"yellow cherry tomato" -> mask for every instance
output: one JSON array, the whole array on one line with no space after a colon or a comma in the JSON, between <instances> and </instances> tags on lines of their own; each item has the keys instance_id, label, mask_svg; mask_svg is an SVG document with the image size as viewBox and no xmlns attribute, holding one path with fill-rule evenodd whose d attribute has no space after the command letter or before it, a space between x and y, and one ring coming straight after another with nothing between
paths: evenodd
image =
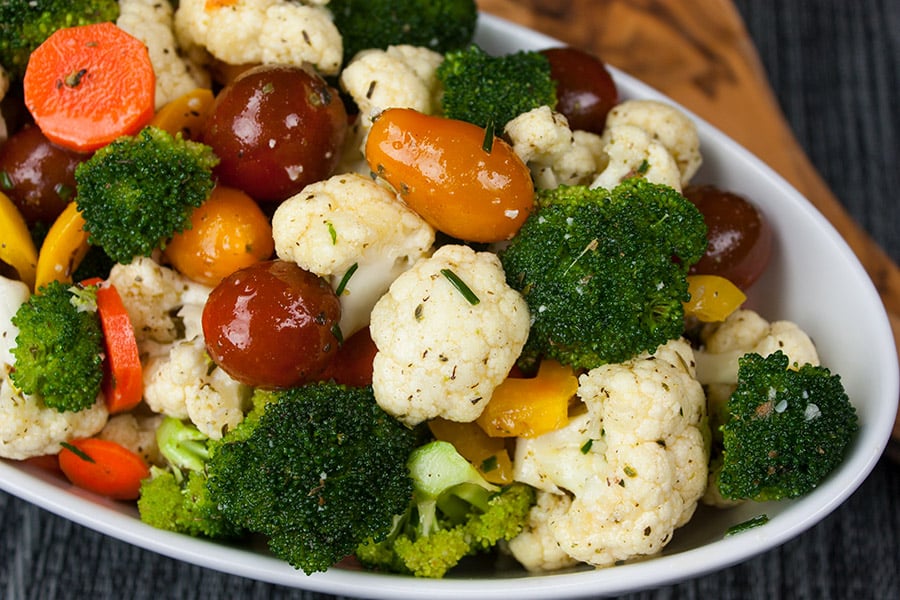
<instances>
[{"instance_id":1,"label":"yellow cherry tomato","mask_svg":"<svg viewBox=\"0 0 900 600\"><path fill-rule=\"evenodd\" d=\"M74 201L69 203L55 221L49 230L38 255L35 286L35 291L52 281L71 282L73 274L87 253L90 247L88 243L88 232L84 230L85 222Z\"/></svg>"},{"instance_id":2,"label":"yellow cherry tomato","mask_svg":"<svg viewBox=\"0 0 900 600\"><path fill-rule=\"evenodd\" d=\"M215 285L228 275L239 269L271 257L274 250L274 242L270 223L258 204L247 194L235 188L217 185L204 203L191 213L191 227L175 235L166 246L165 255L175 268L190 279L208 285Z\"/></svg>"},{"instance_id":3,"label":"yellow cherry tomato","mask_svg":"<svg viewBox=\"0 0 900 600\"><path fill-rule=\"evenodd\" d=\"M683 304L686 316L692 316L703 322L719 322L724 320L744 303L746 296L736 285L726 278L715 275L689 275L687 278L691 297L689 301Z\"/></svg>"},{"instance_id":4,"label":"yellow cherry tomato","mask_svg":"<svg viewBox=\"0 0 900 600\"><path fill-rule=\"evenodd\" d=\"M185 139L197 140L215 99L212 90L201 88L197 88L165 104L154 116L149 124L164 130L174 136L180 132Z\"/></svg>"},{"instance_id":5,"label":"yellow cherry tomato","mask_svg":"<svg viewBox=\"0 0 900 600\"><path fill-rule=\"evenodd\" d=\"M505 442L502 438L490 437L475 422L456 422L438 418L428 421L428 427L436 439L453 444L459 454L468 460L482 475L487 481L497 484L507 484L513 482L513 465Z\"/></svg>"},{"instance_id":6,"label":"yellow cherry tomato","mask_svg":"<svg viewBox=\"0 0 900 600\"><path fill-rule=\"evenodd\" d=\"M482 128L467 122L426 115L411 109L393 108L382 112L374 122L367 139L365 154L370 168L394 187L406 203L436 229L456 238L476 242L494 242L511 238L519 229L534 206L534 188L529 169L508 143Z\"/></svg>"},{"instance_id":7,"label":"yellow cherry tomato","mask_svg":"<svg viewBox=\"0 0 900 600\"><path fill-rule=\"evenodd\" d=\"M20 280L30 287L34 288L37 260L37 251L24 218L14 203L4 193L0 192L0 261L10 265L16 272Z\"/></svg>"}]
</instances>

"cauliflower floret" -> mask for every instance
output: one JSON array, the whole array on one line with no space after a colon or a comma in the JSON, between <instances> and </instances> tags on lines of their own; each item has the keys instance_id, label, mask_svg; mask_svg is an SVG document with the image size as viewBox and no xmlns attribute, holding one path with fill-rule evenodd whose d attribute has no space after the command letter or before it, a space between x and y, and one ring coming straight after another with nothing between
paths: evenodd
<instances>
[{"instance_id":1,"label":"cauliflower floret","mask_svg":"<svg viewBox=\"0 0 900 600\"><path fill-rule=\"evenodd\" d=\"M343 46L341 35L332 21L331 14L320 2L299 3L286 0L236 0L232 2L209 2L205 0L181 0L175 14L175 28L176 36L181 45L191 51L201 47L214 58L231 65L254 64L287 64L296 65L311 64L320 72L327 75L336 75L342 62Z\"/></svg>"},{"instance_id":2,"label":"cauliflower floret","mask_svg":"<svg viewBox=\"0 0 900 600\"><path fill-rule=\"evenodd\" d=\"M681 187L687 185L702 163L699 137L695 123L685 114L674 106L654 100L638 99L623 101L612 108L607 117L605 128L612 128L621 125L630 125L639 127L650 134L654 140L659 142L665 147L675 160L679 170Z\"/></svg>"},{"instance_id":3,"label":"cauliflower floret","mask_svg":"<svg viewBox=\"0 0 900 600\"><path fill-rule=\"evenodd\" d=\"M38 397L21 393L8 377L14 361L11 350L15 345L18 329L11 321L19 306L29 298L29 288L21 282L0 277L0 457L19 460L37 456L58 453L61 449L60 443L83 437L90 437L102 429L109 416L102 397L89 408L76 412L62 412L46 407Z\"/></svg>"},{"instance_id":4,"label":"cauliflower floret","mask_svg":"<svg viewBox=\"0 0 900 600\"><path fill-rule=\"evenodd\" d=\"M734 312L722 322L709 327L701 334L704 345L704 349L696 354L698 380L705 385L722 384L732 386L737 384L738 359L746 353L753 352L765 357L779 349L789 357L791 364L820 364L816 347L809 336L794 322L782 320L769 323L756 312L746 309L741 309Z\"/></svg>"},{"instance_id":5,"label":"cauliflower floret","mask_svg":"<svg viewBox=\"0 0 900 600\"><path fill-rule=\"evenodd\" d=\"M435 237L434 229L400 200L395 193L366 176L348 173L309 185L299 193L280 204L274 213L272 223L276 252L280 259L297 263L301 267L323 277L330 278L335 290L344 282L340 297L342 312L340 326L342 334L347 337L368 324L371 311L375 303L387 290L393 280L431 250Z\"/></svg>"},{"instance_id":6,"label":"cauliflower floret","mask_svg":"<svg viewBox=\"0 0 900 600\"><path fill-rule=\"evenodd\" d=\"M649 181L669 186L681 192L681 175L675 159L661 142L654 140L652 134L637 125L620 124L605 127L602 137L603 150L607 158L606 164L591 184L592 188L612 189L625 179L639 174Z\"/></svg>"},{"instance_id":7,"label":"cauliflower floret","mask_svg":"<svg viewBox=\"0 0 900 600\"><path fill-rule=\"evenodd\" d=\"M116 442L143 457L149 465L165 466L165 460L160 452L156 437L156 431L163 419L163 415L137 415L130 413L123 413L111 417L96 437Z\"/></svg>"},{"instance_id":8,"label":"cauliflower floret","mask_svg":"<svg viewBox=\"0 0 900 600\"><path fill-rule=\"evenodd\" d=\"M579 377L579 395L588 411L573 418L564 429L534 438L517 441L514 478L537 486L542 494L566 493L572 500L535 506L533 519L545 520L547 530L565 553L576 560L598 566L610 566L616 562L659 552L671 539L674 530L689 521L706 486L708 459L705 402L702 388L694 376L693 351L685 340L672 340L651 354L643 354L625 363L604 365ZM533 569L536 563L526 552L523 557ZM514 541L510 546L514 550L522 546Z\"/></svg>"},{"instance_id":9,"label":"cauliflower floret","mask_svg":"<svg viewBox=\"0 0 900 600\"><path fill-rule=\"evenodd\" d=\"M535 508L530 511L528 521L523 531L509 542L508 546L510 551L524 568L531 572L545 572L556 571L577 565L578 561L567 554L559 545L548 522L550 515L565 512L571 504L571 497L537 490Z\"/></svg>"},{"instance_id":10,"label":"cauliflower floret","mask_svg":"<svg viewBox=\"0 0 900 600\"><path fill-rule=\"evenodd\" d=\"M507 375L521 351L528 334L530 317L527 305L521 295L508 286L499 260L494 253L477 252L466 246L448 245L442 247L430 258L424 258L396 279L372 310L370 332L378 350L374 360L373 386L377 403L389 413L411 426L438 416L455 421L467 422L475 420L486 406L496 387Z\"/></svg>"},{"instance_id":11,"label":"cauliflower floret","mask_svg":"<svg viewBox=\"0 0 900 600\"><path fill-rule=\"evenodd\" d=\"M350 95L358 107L360 117L352 124L343 161L359 161L362 156L367 135L373 118L387 108L410 108L426 114L435 114L440 108L440 84L436 72L443 59L442 55L428 48L408 45L396 45L383 49L365 50L357 54L341 72L339 82L342 89Z\"/></svg>"},{"instance_id":12,"label":"cauliflower floret","mask_svg":"<svg viewBox=\"0 0 900 600\"><path fill-rule=\"evenodd\" d=\"M243 419L252 390L247 386L233 379L221 369L210 364L202 338L175 342L167 355L150 357L144 365L144 400L154 412L193 422L201 432L213 439L221 439L224 432L237 426Z\"/></svg>"},{"instance_id":13,"label":"cauliflower floret","mask_svg":"<svg viewBox=\"0 0 900 600\"><path fill-rule=\"evenodd\" d=\"M530 168L537 187L541 189L552 189L562 185L574 185L587 184L599 171L605 159L600 135L585 131L572 131L565 116L552 110L546 105L518 115L505 126L505 133L511 141L514 150Z\"/></svg>"},{"instance_id":14,"label":"cauliflower floret","mask_svg":"<svg viewBox=\"0 0 900 600\"><path fill-rule=\"evenodd\" d=\"M139 344L147 340L159 343L170 343L180 337L181 329L187 325L178 316L178 309L186 305L196 305L203 306L211 290L207 287L187 279L175 271L159 264L147 257L137 257L133 262L127 265L116 264L112 269L109 278L110 283L115 286L120 295L131 320Z\"/></svg>"},{"instance_id":15,"label":"cauliflower floret","mask_svg":"<svg viewBox=\"0 0 900 600\"><path fill-rule=\"evenodd\" d=\"M155 91L155 102L157 110L169 102L199 87L210 88L211 84L209 75L202 66L181 55L174 34L174 12L170 2L160 2L156 0L119 0L120 14L116 24L122 29L143 42L147 47L156 78Z\"/></svg>"}]
</instances>

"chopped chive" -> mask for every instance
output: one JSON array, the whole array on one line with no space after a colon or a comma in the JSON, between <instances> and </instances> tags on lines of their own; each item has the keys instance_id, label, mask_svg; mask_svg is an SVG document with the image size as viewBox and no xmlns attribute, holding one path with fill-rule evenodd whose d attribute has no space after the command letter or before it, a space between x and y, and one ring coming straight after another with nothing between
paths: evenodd
<instances>
[{"instance_id":1,"label":"chopped chive","mask_svg":"<svg viewBox=\"0 0 900 600\"><path fill-rule=\"evenodd\" d=\"M474 292L450 269L441 269L441 272L448 280L463 296L472 306L479 304L480 300Z\"/></svg>"},{"instance_id":2,"label":"chopped chive","mask_svg":"<svg viewBox=\"0 0 900 600\"><path fill-rule=\"evenodd\" d=\"M494 136L495 128L493 120L489 120L487 124L485 130L485 136L483 142L482 148L485 152L489 154L491 153L494 141Z\"/></svg>"},{"instance_id":3,"label":"chopped chive","mask_svg":"<svg viewBox=\"0 0 900 600\"><path fill-rule=\"evenodd\" d=\"M13 189L14 185L13 181L10 175L7 171L0 171L0 186L4 189Z\"/></svg>"},{"instance_id":4,"label":"chopped chive","mask_svg":"<svg viewBox=\"0 0 900 600\"><path fill-rule=\"evenodd\" d=\"M342 345L344 341L342 330L340 328L339 323L334 323L331 328L331 332L333 336L337 339L339 345Z\"/></svg>"},{"instance_id":5,"label":"chopped chive","mask_svg":"<svg viewBox=\"0 0 900 600\"><path fill-rule=\"evenodd\" d=\"M650 165L650 164L645 158L638 167L636 172L641 175L642 175L646 174L649 169Z\"/></svg>"},{"instance_id":6,"label":"chopped chive","mask_svg":"<svg viewBox=\"0 0 900 600\"><path fill-rule=\"evenodd\" d=\"M95 460L83 451L75 446L66 442L61 442L60 445L64 448L72 452L81 459L91 463L95 463Z\"/></svg>"},{"instance_id":7,"label":"chopped chive","mask_svg":"<svg viewBox=\"0 0 900 600\"><path fill-rule=\"evenodd\" d=\"M332 222L328 221L326 223L331 240L333 246L337 243L337 233L335 228Z\"/></svg>"},{"instance_id":8,"label":"chopped chive","mask_svg":"<svg viewBox=\"0 0 900 600\"><path fill-rule=\"evenodd\" d=\"M482 472L487 473L492 471L498 468L498 463L496 455L492 455L482 461Z\"/></svg>"},{"instance_id":9,"label":"chopped chive","mask_svg":"<svg viewBox=\"0 0 900 600\"><path fill-rule=\"evenodd\" d=\"M592 447L593 441L592 439L588 439L581 447L580 450L582 454L586 454L590 451Z\"/></svg>"},{"instance_id":10,"label":"chopped chive","mask_svg":"<svg viewBox=\"0 0 900 600\"><path fill-rule=\"evenodd\" d=\"M342 295L350 279L358 268L358 263L354 263L344 274L335 291L335 295L339 297Z\"/></svg>"},{"instance_id":11,"label":"chopped chive","mask_svg":"<svg viewBox=\"0 0 900 600\"><path fill-rule=\"evenodd\" d=\"M761 514L745 521L732 526L727 529L725 533L726 537L740 533L745 531L765 524L769 521L769 517L765 514Z\"/></svg>"},{"instance_id":12,"label":"chopped chive","mask_svg":"<svg viewBox=\"0 0 900 600\"><path fill-rule=\"evenodd\" d=\"M637 476L637 472L635 469L628 465L626 465L623 470L625 475L631 478Z\"/></svg>"}]
</instances>

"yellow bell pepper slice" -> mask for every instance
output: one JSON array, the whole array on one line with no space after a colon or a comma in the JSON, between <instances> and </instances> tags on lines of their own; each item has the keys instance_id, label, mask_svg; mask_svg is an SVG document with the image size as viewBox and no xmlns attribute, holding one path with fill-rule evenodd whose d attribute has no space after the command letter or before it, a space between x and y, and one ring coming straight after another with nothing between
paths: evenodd
<instances>
[{"instance_id":1,"label":"yellow bell pepper slice","mask_svg":"<svg viewBox=\"0 0 900 600\"><path fill-rule=\"evenodd\" d=\"M480 417L476 421L490 437L535 437L564 426L568 423L568 406L578 387L577 378L572 369L553 360L545 359L541 363L535 378L507 378L495 389L490 401Z\"/></svg>"},{"instance_id":2,"label":"yellow bell pepper slice","mask_svg":"<svg viewBox=\"0 0 900 600\"><path fill-rule=\"evenodd\" d=\"M719 322L723 321L746 301L746 295L734 284L726 278L715 275L691 275L687 276L689 291L691 297L689 301L684 304L685 315L689 317L693 316L702 322Z\"/></svg>"},{"instance_id":3,"label":"yellow bell pepper slice","mask_svg":"<svg viewBox=\"0 0 900 600\"><path fill-rule=\"evenodd\" d=\"M197 88L167 103L154 116L148 124L164 130L174 136L180 132L185 139L196 140L212 107L214 96L211 90L202 88Z\"/></svg>"},{"instance_id":4,"label":"yellow bell pepper slice","mask_svg":"<svg viewBox=\"0 0 900 600\"><path fill-rule=\"evenodd\" d=\"M488 436L477 423L467 423L455 422L440 418L436 418L428 422L429 429L436 439L453 444L459 454L468 460L482 475L488 482L500 485L511 483L513 479L513 465L504 439Z\"/></svg>"},{"instance_id":5,"label":"yellow bell pepper slice","mask_svg":"<svg viewBox=\"0 0 900 600\"><path fill-rule=\"evenodd\" d=\"M38 253L25 220L18 208L8 196L0 191L0 260L13 268L16 272L20 280L33 289L35 281Z\"/></svg>"},{"instance_id":6,"label":"yellow bell pepper slice","mask_svg":"<svg viewBox=\"0 0 900 600\"><path fill-rule=\"evenodd\" d=\"M38 255L35 285L35 290L52 281L71 282L73 274L89 250L88 237L88 232L84 230L85 222L74 201L69 203L50 228Z\"/></svg>"}]
</instances>

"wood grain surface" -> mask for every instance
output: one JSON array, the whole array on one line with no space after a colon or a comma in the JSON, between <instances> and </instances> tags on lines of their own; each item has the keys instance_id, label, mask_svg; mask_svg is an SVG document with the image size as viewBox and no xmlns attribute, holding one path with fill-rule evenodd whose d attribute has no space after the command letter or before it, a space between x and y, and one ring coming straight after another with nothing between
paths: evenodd
<instances>
[{"instance_id":1,"label":"wood grain surface","mask_svg":"<svg viewBox=\"0 0 900 600\"><path fill-rule=\"evenodd\" d=\"M574 46L591 51L601 59L651 85L712 123L766 162L812 202L845 238L876 285L890 318L894 337L900 347L900 268L851 217L810 162L790 128L771 89L754 46L734 5L727 0L700 0L688 2L669 0L478 0L479 9L536 30ZM900 414L894 428L894 441L900 441Z\"/></svg>"}]
</instances>

